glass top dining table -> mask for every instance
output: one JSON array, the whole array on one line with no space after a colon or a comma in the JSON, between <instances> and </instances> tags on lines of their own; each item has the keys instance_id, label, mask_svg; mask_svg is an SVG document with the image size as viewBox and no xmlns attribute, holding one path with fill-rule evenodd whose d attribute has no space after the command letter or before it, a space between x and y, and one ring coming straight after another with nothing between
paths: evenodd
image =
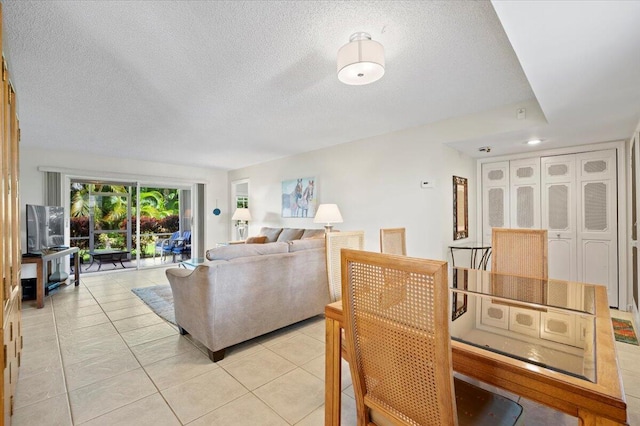
<instances>
[{"instance_id":1,"label":"glass top dining table","mask_svg":"<svg viewBox=\"0 0 640 426\"><path fill-rule=\"evenodd\" d=\"M458 341L595 383L596 378L595 337L595 286L591 284L500 274L487 271L453 267L449 279L452 299L450 331L452 340Z\"/></svg>"},{"instance_id":2,"label":"glass top dining table","mask_svg":"<svg viewBox=\"0 0 640 426\"><path fill-rule=\"evenodd\" d=\"M449 303L452 358L454 371L508 391L579 418L580 424L587 426L628 424L624 392L618 368L606 287L585 283L507 275L481 270L452 267L448 272L450 295ZM339 300L326 306L325 425L340 426L342 330L345 326L342 305Z\"/></svg>"}]
</instances>

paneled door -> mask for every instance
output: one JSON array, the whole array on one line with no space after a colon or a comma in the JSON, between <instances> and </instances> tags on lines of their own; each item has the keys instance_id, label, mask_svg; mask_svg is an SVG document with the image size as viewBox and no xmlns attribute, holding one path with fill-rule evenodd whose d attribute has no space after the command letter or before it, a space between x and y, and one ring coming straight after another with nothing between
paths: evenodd
<instances>
[{"instance_id":1,"label":"paneled door","mask_svg":"<svg viewBox=\"0 0 640 426\"><path fill-rule=\"evenodd\" d=\"M482 165L482 181L483 201L482 205L483 237L483 241L490 242L493 227L510 227L510 197L509 176L510 170L508 161L493 163L486 163Z\"/></svg>"},{"instance_id":2,"label":"paneled door","mask_svg":"<svg viewBox=\"0 0 640 426\"><path fill-rule=\"evenodd\" d=\"M549 277L607 285L610 305L618 306L618 288L616 174L616 150L592 152L546 157L541 158L542 170L542 227L549 230Z\"/></svg>"},{"instance_id":3,"label":"paneled door","mask_svg":"<svg viewBox=\"0 0 640 426\"><path fill-rule=\"evenodd\" d=\"M511 206L510 210L511 214L510 223L511 228L540 229L540 157L518 160L513 160L509 162L510 174L510 194Z\"/></svg>"},{"instance_id":4,"label":"paneled door","mask_svg":"<svg viewBox=\"0 0 640 426\"><path fill-rule=\"evenodd\" d=\"M632 300L636 311L640 310L638 289L640 268L639 267L640 258L638 255L638 216L640 212L639 204L640 202L640 172L637 170L640 165L640 133L636 132L631 142L631 234L630 242L632 258L631 257L632 281Z\"/></svg>"},{"instance_id":5,"label":"paneled door","mask_svg":"<svg viewBox=\"0 0 640 426\"><path fill-rule=\"evenodd\" d=\"M20 132L17 114L17 99L3 54L0 72L0 295L2 295L2 315L0 315L0 340L4 346L0 350L0 365L4 366L3 382L0 386L0 409L2 413L0 425L10 425L13 410L22 351L21 296L21 262L22 256L20 232L21 215L20 211L19 148ZM0 51L2 47L2 8L0 3Z\"/></svg>"},{"instance_id":6,"label":"paneled door","mask_svg":"<svg viewBox=\"0 0 640 426\"><path fill-rule=\"evenodd\" d=\"M618 306L618 263L617 224L617 205L616 200L617 188L616 177L617 171L615 150L608 150L576 154L577 202L579 209L577 219L578 277L579 281L606 285L608 289L608 300L611 305Z\"/></svg>"},{"instance_id":7,"label":"paneled door","mask_svg":"<svg viewBox=\"0 0 640 426\"><path fill-rule=\"evenodd\" d=\"M548 230L548 256L549 262L548 269L549 277L572 281L577 281L577 267L576 256L577 250L575 176L575 157L572 154L541 158L542 180L542 228Z\"/></svg>"},{"instance_id":8,"label":"paneled door","mask_svg":"<svg viewBox=\"0 0 640 426\"><path fill-rule=\"evenodd\" d=\"M618 277L619 273L618 250L617 152L615 148L587 152L521 159L482 164L482 239L486 243L491 241L492 227L524 228L540 228L548 230L548 265L549 277L565 280L586 282L607 285L610 306L618 306Z\"/></svg>"}]
</instances>

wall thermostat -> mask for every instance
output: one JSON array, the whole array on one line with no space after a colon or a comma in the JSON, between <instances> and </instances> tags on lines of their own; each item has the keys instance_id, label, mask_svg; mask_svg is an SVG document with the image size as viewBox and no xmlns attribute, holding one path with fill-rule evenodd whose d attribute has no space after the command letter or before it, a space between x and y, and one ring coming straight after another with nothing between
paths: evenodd
<instances>
[{"instance_id":1,"label":"wall thermostat","mask_svg":"<svg viewBox=\"0 0 640 426\"><path fill-rule=\"evenodd\" d=\"M435 180L431 179L423 179L425 180L421 180L420 184L421 188L434 188L435 186Z\"/></svg>"}]
</instances>

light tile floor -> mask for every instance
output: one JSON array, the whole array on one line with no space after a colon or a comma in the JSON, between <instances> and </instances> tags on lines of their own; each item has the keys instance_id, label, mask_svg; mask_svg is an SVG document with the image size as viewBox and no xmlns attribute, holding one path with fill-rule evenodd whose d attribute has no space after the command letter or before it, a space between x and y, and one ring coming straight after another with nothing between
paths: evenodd
<instances>
[{"instance_id":1,"label":"light tile floor","mask_svg":"<svg viewBox=\"0 0 640 426\"><path fill-rule=\"evenodd\" d=\"M202 345L178 333L176 327L159 318L131 292L131 288L167 283L163 268L149 270L81 276L81 286L63 286L47 297L44 309L35 309L33 301L23 303L23 327L24 343L12 425L23 425L154 425L274 425L320 426L324 424L324 319L317 317L228 349L225 359L215 364L210 362ZM617 347L628 404L630 425L640 425L640 347L619 343ZM577 419L521 399L528 425L577 425ZM356 425L355 403L347 364L343 360L343 425ZM615 317L630 318L625 312L615 312Z\"/></svg>"}]
</instances>

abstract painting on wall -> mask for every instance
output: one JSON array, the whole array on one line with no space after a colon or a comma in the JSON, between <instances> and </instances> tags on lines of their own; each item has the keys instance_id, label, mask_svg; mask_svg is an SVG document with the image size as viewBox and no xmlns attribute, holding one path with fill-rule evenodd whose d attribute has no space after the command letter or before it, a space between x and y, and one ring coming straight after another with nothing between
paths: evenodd
<instances>
[{"instance_id":1,"label":"abstract painting on wall","mask_svg":"<svg viewBox=\"0 0 640 426\"><path fill-rule=\"evenodd\" d=\"M314 191L317 180L313 177L299 178L282 181L282 217L285 218L295 217L304 218L308 217L311 218L315 216L316 208L316 199L314 196Z\"/></svg>"}]
</instances>

